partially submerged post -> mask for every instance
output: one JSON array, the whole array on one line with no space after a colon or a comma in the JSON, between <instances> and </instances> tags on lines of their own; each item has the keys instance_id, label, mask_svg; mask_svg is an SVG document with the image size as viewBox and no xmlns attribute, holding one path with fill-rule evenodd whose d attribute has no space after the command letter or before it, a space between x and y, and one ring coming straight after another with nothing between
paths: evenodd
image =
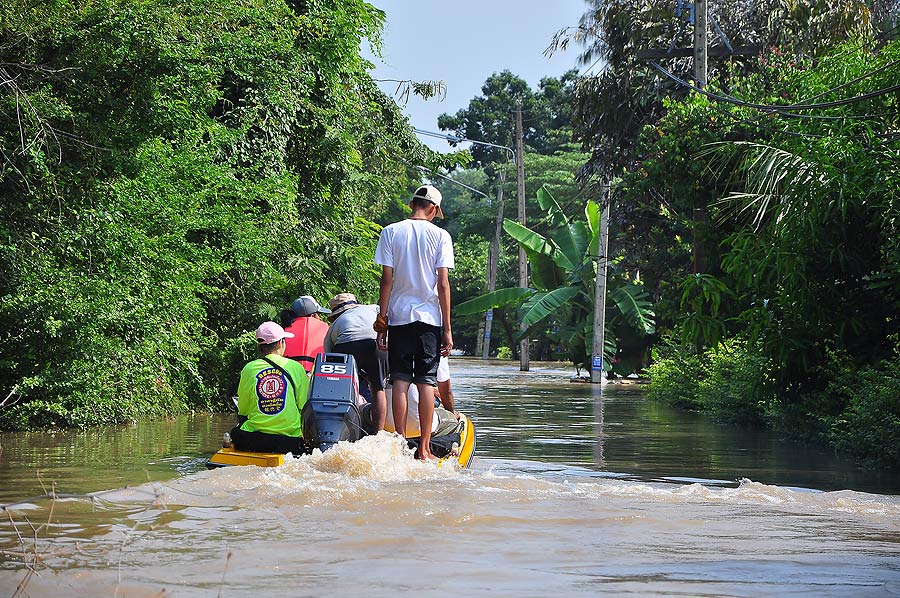
<instances>
[{"instance_id":1,"label":"partially submerged post","mask_svg":"<svg viewBox=\"0 0 900 598\"><path fill-rule=\"evenodd\" d=\"M516 157L518 201L518 221L523 227L526 225L525 210L524 152L522 109L522 104L520 99L516 104ZM519 246L519 287L528 288L528 263L524 247ZM530 371L530 340L526 337L520 341L520 371ZM520 329L524 331L526 327L523 323Z\"/></svg>"},{"instance_id":2,"label":"partially submerged post","mask_svg":"<svg viewBox=\"0 0 900 598\"><path fill-rule=\"evenodd\" d=\"M606 191L606 196L601 207L601 214L598 235L598 243L596 259L597 263L597 269L595 283L594 310L593 338L591 368L591 383L603 383L603 353L605 328L606 288L608 257L608 226L611 195L607 184Z\"/></svg>"}]
</instances>

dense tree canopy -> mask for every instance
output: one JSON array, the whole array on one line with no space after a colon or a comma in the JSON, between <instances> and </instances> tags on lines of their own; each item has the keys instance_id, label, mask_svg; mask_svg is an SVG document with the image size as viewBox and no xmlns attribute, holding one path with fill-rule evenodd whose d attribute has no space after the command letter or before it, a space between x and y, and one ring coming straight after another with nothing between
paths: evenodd
<instances>
[{"instance_id":1,"label":"dense tree canopy","mask_svg":"<svg viewBox=\"0 0 900 598\"><path fill-rule=\"evenodd\" d=\"M520 102L523 113L523 134L525 145L532 151L539 153L552 153L571 141L572 116L574 96L574 86L577 79L577 71L571 70L558 78L548 77L541 80L537 91L532 90L526 81L508 71L492 74L482 86L482 96L477 96L470 101L468 107L460 110L453 116L443 113L438 119L438 127L460 137L513 148L515 125L514 111ZM474 160L473 165L481 167L508 159L507 153L503 149L474 144L470 150Z\"/></svg>"},{"instance_id":2,"label":"dense tree canopy","mask_svg":"<svg viewBox=\"0 0 900 598\"><path fill-rule=\"evenodd\" d=\"M894 251L897 181L897 108L896 2L883 3L735 2L711 3L711 11L734 45L761 44L761 56L710 62L709 83L702 93L692 89L691 60L667 59L658 67L637 61L637 49L665 48L680 29L672 8L625 2L596 2L577 30L560 33L557 48L576 37L584 43L584 62L606 62L599 74L577 85L576 134L592 154L593 169L609 175L614 189L610 246L621 248L624 268L639 270L653 296L663 338L652 369L655 396L714 412L726 420L764 422L832 441L888 463L900 463L895 449L900 433L900 402L887 400L872 371L896 372L898 301ZM861 372L872 392L849 392L842 381Z\"/></svg>"},{"instance_id":3,"label":"dense tree canopy","mask_svg":"<svg viewBox=\"0 0 900 598\"><path fill-rule=\"evenodd\" d=\"M405 162L438 165L439 159L415 140L393 101L377 89L358 50L364 39L377 46L384 14L361 0L223 2L210 7L186 0L33 4L16 0L0 6L0 195L5 209L0 218L0 387L5 398L0 423L5 428L129 421L138 417L210 406L229 392L249 331L299 294L310 293L325 301L332 292L350 290L371 298L377 285L370 254L378 228L365 217L376 217L412 184Z\"/></svg>"}]
</instances>

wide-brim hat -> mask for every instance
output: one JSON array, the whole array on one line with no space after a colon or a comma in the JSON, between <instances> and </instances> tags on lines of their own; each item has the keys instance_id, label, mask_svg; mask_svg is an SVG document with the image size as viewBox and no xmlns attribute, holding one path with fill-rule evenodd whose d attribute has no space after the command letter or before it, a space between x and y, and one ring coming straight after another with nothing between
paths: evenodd
<instances>
[{"instance_id":1,"label":"wide-brim hat","mask_svg":"<svg viewBox=\"0 0 900 598\"><path fill-rule=\"evenodd\" d=\"M329 301L329 306L331 309L331 319L335 318L344 312L360 305L353 293L340 293Z\"/></svg>"}]
</instances>

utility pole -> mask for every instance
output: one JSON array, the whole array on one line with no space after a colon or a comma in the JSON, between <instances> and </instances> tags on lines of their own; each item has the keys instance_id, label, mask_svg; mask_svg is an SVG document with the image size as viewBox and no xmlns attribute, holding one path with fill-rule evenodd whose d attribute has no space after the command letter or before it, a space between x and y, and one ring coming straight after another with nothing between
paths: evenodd
<instances>
[{"instance_id":1,"label":"utility pole","mask_svg":"<svg viewBox=\"0 0 900 598\"><path fill-rule=\"evenodd\" d=\"M707 0L694 0L694 74L695 82L698 88L705 88L708 82L707 69L707 48L708 44L707 33L708 29L707 25L708 13ZM706 219L706 213L705 206L697 205L693 211L693 273L701 273L704 269L704 256L700 237L701 237Z\"/></svg>"},{"instance_id":2,"label":"utility pole","mask_svg":"<svg viewBox=\"0 0 900 598\"><path fill-rule=\"evenodd\" d=\"M517 138L519 143L516 151L507 146L414 128L415 133L448 140L455 143L466 142L504 150L517 163L517 170L519 205L519 222L525 225L524 202L525 191L524 182L524 168L523 159L521 102L517 106ZM499 249L503 218L503 186L506 174L505 169L500 169L500 188L498 192L498 214L496 224L495 238L492 242L493 252L489 251L487 280L490 291L495 290L496 282L497 263L499 259ZM490 347L490 339L493 316L493 310L487 310L484 324L479 325L476 349L476 354L482 354L482 359L488 359ZM527 287L527 262L524 251L520 248L520 286ZM528 371L528 344L526 339L522 344L525 348L525 360L521 365L522 371ZM486 195L475 189L461 185L486 197ZM457 184L462 184L448 179Z\"/></svg>"},{"instance_id":3,"label":"utility pole","mask_svg":"<svg viewBox=\"0 0 900 598\"><path fill-rule=\"evenodd\" d=\"M606 291L608 256L608 230L611 196L608 183L606 189L606 197L602 206L598 236L597 259L597 268L595 282L594 311L592 348L591 383L602 383L603 377L603 356L605 327Z\"/></svg>"},{"instance_id":4,"label":"utility pole","mask_svg":"<svg viewBox=\"0 0 900 598\"><path fill-rule=\"evenodd\" d=\"M496 291L496 281L499 256L499 251L502 228L504 208L504 186L506 175L505 168L501 166L499 174L499 185L497 195L497 213L495 227L495 235L490 244L488 260L489 266L487 282L488 286L488 292ZM485 316L484 327L484 335L481 350L481 360L488 360L490 353L490 344L493 316L493 309L488 309Z\"/></svg>"},{"instance_id":5,"label":"utility pole","mask_svg":"<svg viewBox=\"0 0 900 598\"><path fill-rule=\"evenodd\" d=\"M485 330L485 322L484 320L479 323L477 338L475 354L478 355L482 355L484 343L483 342L483 337Z\"/></svg>"},{"instance_id":6,"label":"utility pole","mask_svg":"<svg viewBox=\"0 0 900 598\"><path fill-rule=\"evenodd\" d=\"M516 155L518 202L518 221L522 226L526 226L525 209L524 153L522 103L520 99L516 103L515 115ZM527 289L528 283L527 257L524 248L519 246L519 286ZM520 343L520 371L530 371L530 343L528 338L523 338ZM521 330L525 330L525 325L521 324Z\"/></svg>"},{"instance_id":7,"label":"utility pole","mask_svg":"<svg viewBox=\"0 0 900 598\"><path fill-rule=\"evenodd\" d=\"M697 87L701 88L705 88L707 84L707 48L708 42L707 35L708 25L707 27L708 13L707 0L694 0L694 55L693 59L694 65L694 76Z\"/></svg>"}]
</instances>

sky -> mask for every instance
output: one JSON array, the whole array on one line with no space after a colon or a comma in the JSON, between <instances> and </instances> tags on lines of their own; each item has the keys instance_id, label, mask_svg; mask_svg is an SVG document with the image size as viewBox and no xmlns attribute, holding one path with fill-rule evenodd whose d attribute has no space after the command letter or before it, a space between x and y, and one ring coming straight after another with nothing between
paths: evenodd
<instances>
[{"instance_id":1,"label":"sky","mask_svg":"<svg viewBox=\"0 0 900 598\"><path fill-rule=\"evenodd\" d=\"M577 64L578 47L574 46L549 58L543 54L556 32L567 26L575 26L588 7L584 0L367 0L387 13L382 60L363 52L375 65L374 78L423 81L444 80L447 94L442 101L437 98L426 100L412 94L404 107L402 98L395 98L415 128L438 132L437 117L443 113L453 114L467 106L472 98L481 94L481 86L491 74L508 69L536 89L541 78L560 75ZM453 151L446 141L425 136L418 137L431 148L442 152ZM397 83L379 83L383 91L393 96Z\"/></svg>"}]
</instances>

